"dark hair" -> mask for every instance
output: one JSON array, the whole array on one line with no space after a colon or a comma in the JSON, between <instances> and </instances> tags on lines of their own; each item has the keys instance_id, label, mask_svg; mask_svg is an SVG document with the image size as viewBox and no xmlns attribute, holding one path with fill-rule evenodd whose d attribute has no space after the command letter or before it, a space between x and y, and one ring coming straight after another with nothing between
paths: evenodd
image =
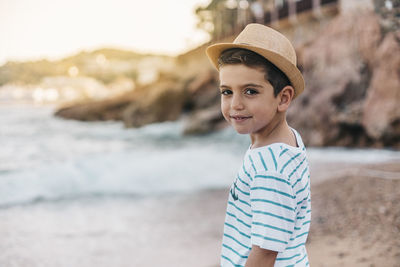
<instances>
[{"instance_id":1,"label":"dark hair","mask_svg":"<svg viewBox=\"0 0 400 267\"><path fill-rule=\"evenodd\" d=\"M260 55L252 51L246 49L238 48L231 48L223 51L218 59L218 66L221 67L225 65L232 64L243 64L248 67L261 67L265 73L265 80L271 83L274 89L274 96L276 97L282 89L286 86L291 84L289 80L285 74L273 64L269 61Z\"/></svg>"}]
</instances>

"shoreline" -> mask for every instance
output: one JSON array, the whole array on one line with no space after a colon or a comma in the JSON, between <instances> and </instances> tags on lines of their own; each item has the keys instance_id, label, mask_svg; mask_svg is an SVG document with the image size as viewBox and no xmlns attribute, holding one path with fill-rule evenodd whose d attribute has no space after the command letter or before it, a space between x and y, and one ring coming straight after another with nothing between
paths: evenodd
<instances>
[{"instance_id":1,"label":"shoreline","mask_svg":"<svg viewBox=\"0 0 400 267\"><path fill-rule=\"evenodd\" d=\"M67 266L87 267L95 265L99 267L114 266L175 266L209 267L218 266L221 241L228 189L209 189L189 193L132 199L113 198L67 201L58 203L46 202L28 206L17 206L0 211L0 248L2 252L0 259L1 266ZM312 219L309 237L306 246L311 266L396 266L400 260L400 242L398 238L400 231L400 180L395 180L357 176L334 177L312 184ZM400 174L400 162L377 164L369 168L388 170ZM311 173L312 177L322 173Z\"/></svg>"}]
</instances>

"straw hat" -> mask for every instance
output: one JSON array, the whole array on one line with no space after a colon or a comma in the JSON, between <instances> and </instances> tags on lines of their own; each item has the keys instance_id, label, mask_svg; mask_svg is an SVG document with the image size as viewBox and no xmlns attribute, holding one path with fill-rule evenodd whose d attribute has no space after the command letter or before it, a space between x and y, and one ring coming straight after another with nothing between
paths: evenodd
<instances>
[{"instance_id":1,"label":"straw hat","mask_svg":"<svg viewBox=\"0 0 400 267\"><path fill-rule=\"evenodd\" d=\"M287 76L295 90L294 98L298 96L303 91L305 86L303 77L296 65L296 54L294 49L289 40L284 35L273 29L264 25L253 23L255 24L248 24L245 28L236 38L232 43L220 43L209 46L206 51L207 56L215 67L219 70L218 61L219 57L223 51L232 48L241 48L253 51L267 59L277 67Z\"/></svg>"}]
</instances>

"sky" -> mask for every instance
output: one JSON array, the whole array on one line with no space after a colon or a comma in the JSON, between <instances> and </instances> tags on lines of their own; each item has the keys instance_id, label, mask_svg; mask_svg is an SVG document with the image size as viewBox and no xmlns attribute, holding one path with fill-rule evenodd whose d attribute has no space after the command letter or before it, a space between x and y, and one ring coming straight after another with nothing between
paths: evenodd
<instances>
[{"instance_id":1,"label":"sky","mask_svg":"<svg viewBox=\"0 0 400 267\"><path fill-rule=\"evenodd\" d=\"M105 47L118 48L132 50L139 52L172 55L178 55L206 41L208 37L206 33L196 28L197 19L194 13L195 7L199 5L207 5L210 0L69 0L0 0L0 65L10 60L34 60L45 58L52 60L75 54L83 50L89 51Z\"/></svg>"}]
</instances>

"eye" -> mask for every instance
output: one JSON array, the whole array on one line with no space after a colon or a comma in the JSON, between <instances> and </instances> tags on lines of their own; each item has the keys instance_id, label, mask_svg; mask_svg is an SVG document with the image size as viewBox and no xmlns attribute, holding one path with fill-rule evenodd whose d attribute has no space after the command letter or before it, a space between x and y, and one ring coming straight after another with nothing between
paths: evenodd
<instances>
[{"instance_id":1,"label":"eye","mask_svg":"<svg viewBox=\"0 0 400 267\"><path fill-rule=\"evenodd\" d=\"M250 88L248 88L245 90L245 94L249 95L253 95L258 94L258 91L254 89Z\"/></svg>"},{"instance_id":2,"label":"eye","mask_svg":"<svg viewBox=\"0 0 400 267\"><path fill-rule=\"evenodd\" d=\"M228 95L232 94L232 91L227 89L225 89L221 91L221 95Z\"/></svg>"}]
</instances>

